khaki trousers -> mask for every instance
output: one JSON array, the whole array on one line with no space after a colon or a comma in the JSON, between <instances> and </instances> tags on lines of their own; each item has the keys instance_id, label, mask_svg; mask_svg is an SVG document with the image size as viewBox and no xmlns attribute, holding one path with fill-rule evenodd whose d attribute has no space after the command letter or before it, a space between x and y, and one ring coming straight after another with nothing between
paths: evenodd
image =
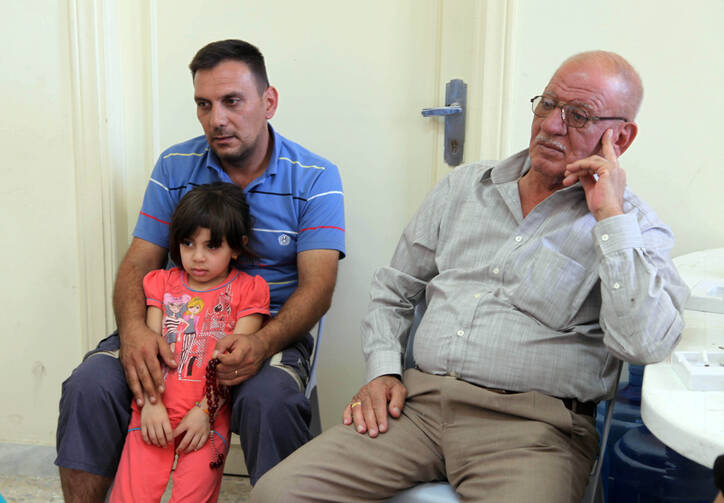
<instances>
[{"instance_id":1,"label":"khaki trousers","mask_svg":"<svg viewBox=\"0 0 724 503\"><path fill-rule=\"evenodd\" d=\"M409 392L401 418L391 421L387 432L374 438L356 432L353 426L337 425L298 450L262 477L253 490L252 503L291 502L382 502L400 491L423 482L447 479L464 502L506 502L580 503L598 448L598 437L591 417L572 413L558 399L536 392L513 394L499 394L451 377L431 375L412 369L405 372L403 381Z\"/></svg>"}]
</instances>

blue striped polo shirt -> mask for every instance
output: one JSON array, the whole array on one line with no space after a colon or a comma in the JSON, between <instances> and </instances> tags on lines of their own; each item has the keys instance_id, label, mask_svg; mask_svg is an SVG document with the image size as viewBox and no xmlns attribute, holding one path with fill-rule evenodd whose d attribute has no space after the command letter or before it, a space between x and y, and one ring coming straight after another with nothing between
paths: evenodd
<instances>
[{"instance_id":1,"label":"blue striped polo shirt","mask_svg":"<svg viewBox=\"0 0 724 503\"><path fill-rule=\"evenodd\" d=\"M271 297L271 314L275 314L298 285L296 254L302 251L316 249L332 249L340 251L340 258L345 257L344 199L339 171L335 165L277 133L269 126L274 142L272 156L264 173L248 185L244 190L253 220L253 232L250 238L250 246L261 258L243 268L249 275L261 275L269 284ZM172 214L181 197L196 186L220 181L232 183L216 156L209 148L204 135L170 147L161 154L154 168L146 190L143 203L133 235L168 249L168 230Z\"/></svg>"}]
</instances>

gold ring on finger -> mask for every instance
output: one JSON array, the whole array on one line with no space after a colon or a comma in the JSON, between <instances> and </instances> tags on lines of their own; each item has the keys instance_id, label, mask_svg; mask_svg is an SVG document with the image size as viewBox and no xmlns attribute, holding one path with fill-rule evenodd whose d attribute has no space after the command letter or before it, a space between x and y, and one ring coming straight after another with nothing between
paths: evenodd
<instances>
[{"instance_id":1,"label":"gold ring on finger","mask_svg":"<svg viewBox=\"0 0 724 503\"><path fill-rule=\"evenodd\" d=\"M352 409L357 406L361 405L361 401L354 401L356 402L352 402L350 405Z\"/></svg>"}]
</instances>

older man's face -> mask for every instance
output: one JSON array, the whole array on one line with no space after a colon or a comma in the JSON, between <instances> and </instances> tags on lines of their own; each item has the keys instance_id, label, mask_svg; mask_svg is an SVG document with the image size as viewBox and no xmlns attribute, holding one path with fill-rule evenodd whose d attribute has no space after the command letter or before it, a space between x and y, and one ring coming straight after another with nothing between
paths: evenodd
<instances>
[{"instance_id":1,"label":"older man's face","mask_svg":"<svg viewBox=\"0 0 724 503\"><path fill-rule=\"evenodd\" d=\"M535 116L532 123L530 145L531 168L543 175L555 179L562 178L566 165L599 152L601 145L601 138L606 129L619 127L621 123L614 121L588 121L583 128L572 128L563 121L560 109L555 109L545 118ZM608 74L601 66L591 62L570 62L559 69L550 81L543 94L552 97L560 103L570 103L584 106L591 116L619 116L624 104L619 102L623 83L617 78Z\"/></svg>"}]
</instances>

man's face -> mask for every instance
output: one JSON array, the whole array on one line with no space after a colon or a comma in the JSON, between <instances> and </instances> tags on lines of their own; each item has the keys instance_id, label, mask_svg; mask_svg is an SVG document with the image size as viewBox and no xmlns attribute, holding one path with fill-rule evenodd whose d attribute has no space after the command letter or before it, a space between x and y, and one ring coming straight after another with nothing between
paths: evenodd
<instances>
[{"instance_id":1,"label":"man's face","mask_svg":"<svg viewBox=\"0 0 724 503\"><path fill-rule=\"evenodd\" d=\"M266 149L266 145L261 145L260 137L267 127L267 119L272 117L276 107L269 98L271 87L260 93L254 76L245 63L233 60L226 60L211 69L197 71L194 78L194 98L197 105L197 116L201 124L210 147L222 161L234 164L244 160L261 148Z\"/></svg>"},{"instance_id":2,"label":"man's face","mask_svg":"<svg viewBox=\"0 0 724 503\"><path fill-rule=\"evenodd\" d=\"M616 129L624 122L618 121L589 121L581 128L570 127L563 121L560 108L556 108L545 118L534 116L531 129L530 150L531 168L548 177L561 178L567 165L599 152L603 133L609 128L613 128L615 138ZM593 62L571 62L560 68L550 81L543 94L559 102L580 105L586 108L590 116L618 116L623 105L618 102L622 83Z\"/></svg>"}]
</instances>

